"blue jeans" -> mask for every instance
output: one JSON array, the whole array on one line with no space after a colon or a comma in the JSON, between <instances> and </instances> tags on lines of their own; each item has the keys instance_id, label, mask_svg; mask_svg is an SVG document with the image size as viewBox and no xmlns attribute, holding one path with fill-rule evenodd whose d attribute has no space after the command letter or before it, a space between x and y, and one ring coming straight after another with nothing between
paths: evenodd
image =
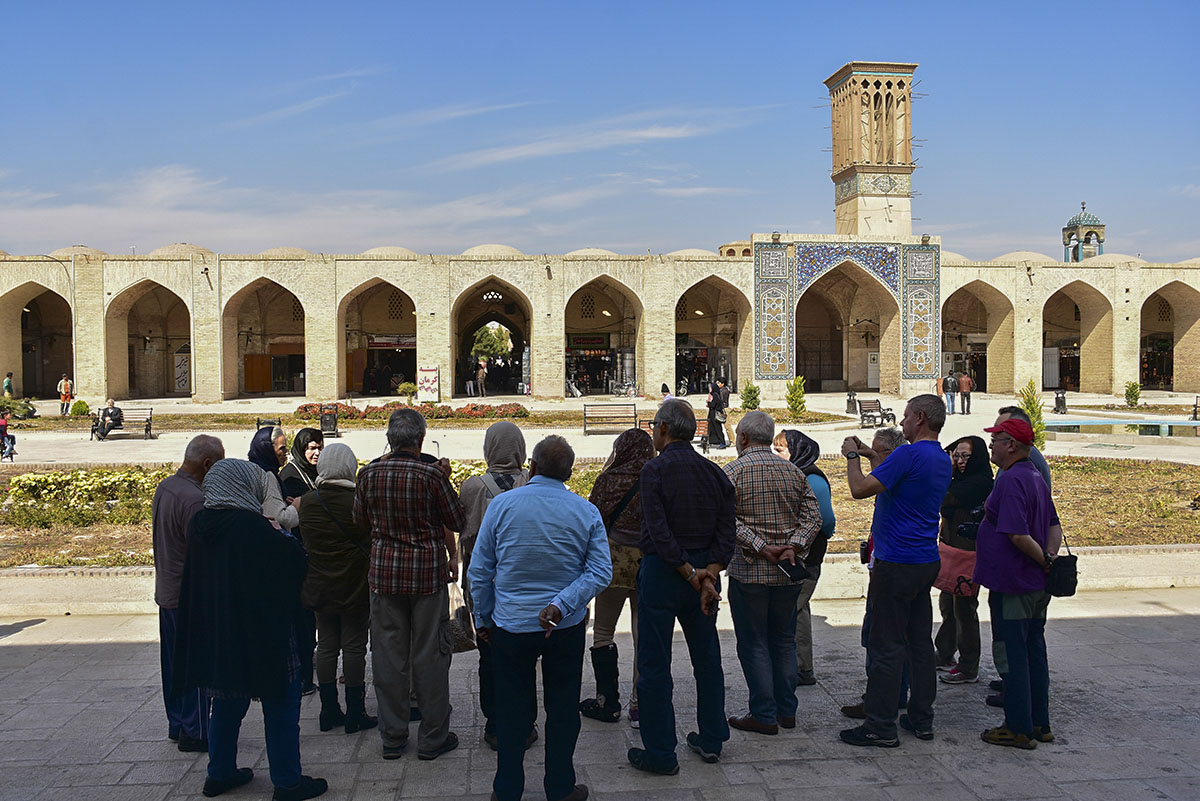
<instances>
[{"instance_id":1,"label":"blue jeans","mask_svg":"<svg viewBox=\"0 0 1200 801\"><path fill-rule=\"evenodd\" d=\"M948 413L952 415L955 413L955 391L945 393L945 397Z\"/></svg>"},{"instance_id":2,"label":"blue jeans","mask_svg":"<svg viewBox=\"0 0 1200 801\"><path fill-rule=\"evenodd\" d=\"M300 684L298 680L288 686L281 695L262 699L266 746L272 784L277 788L293 787L301 781L301 765L299 740ZM209 729L209 755L208 776L218 781L226 781L233 776L237 768L236 760L240 725L248 710L251 698L214 698Z\"/></svg>"},{"instance_id":3,"label":"blue jeans","mask_svg":"<svg viewBox=\"0 0 1200 801\"><path fill-rule=\"evenodd\" d=\"M738 657L748 686L750 713L756 721L769 725L776 724L780 717L795 717L798 704L795 692L798 680L795 635L797 603L802 584L771 585L746 583L731 578L729 589L730 606L736 635Z\"/></svg>"},{"instance_id":4,"label":"blue jeans","mask_svg":"<svg viewBox=\"0 0 1200 801\"><path fill-rule=\"evenodd\" d=\"M638 622L639 642L637 652L640 732L648 763L657 769L667 769L678 763L675 751L677 744L671 664L673 634L676 618L681 625L689 651L696 683L697 718L701 745L709 753L719 753L730 735L725 713L725 686L715 616L705 615L700 606L700 596L676 571L654 553L643 556L638 576ZM686 551L689 563L699 566L709 564L708 550Z\"/></svg>"},{"instance_id":5,"label":"blue jeans","mask_svg":"<svg viewBox=\"0 0 1200 801\"><path fill-rule=\"evenodd\" d=\"M175 738L182 734L196 740L205 740L208 735L209 713L209 700L206 694L199 690L176 691L173 680L174 654L177 626L177 609L159 608L160 636L160 662L165 710L168 719L169 735Z\"/></svg>"},{"instance_id":6,"label":"blue jeans","mask_svg":"<svg viewBox=\"0 0 1200 801\"><path fill-rule=\"evenodd\" d=\"M1005 725L1015 733L1032 735L1034 725L1049 729L1049 679L1047 649L1045 641L1046 611L1050 597L1047 593L1011 594L989 591L989 604L992 620L994 663L1004 679L1004 701Z\"/></svg>"}]
</instances>

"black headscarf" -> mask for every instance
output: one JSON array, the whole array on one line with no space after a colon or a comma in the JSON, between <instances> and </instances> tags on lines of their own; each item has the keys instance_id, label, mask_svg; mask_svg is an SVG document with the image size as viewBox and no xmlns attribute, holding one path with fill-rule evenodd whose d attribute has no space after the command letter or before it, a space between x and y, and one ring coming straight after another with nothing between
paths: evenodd
<instances>
[{"instance_id":1,"label":"black headscarf","mask_svg":"<svg viewBox=\"0 0 1200 801\"><path fill-rule=\"evenodd\" d=\"M291 449L291 463L309 479L310 486L315 486L319 467L310 463L306 457L306 451L309 444L314 441L323 442L323 434L319 429L311 428L301 428L295 435Z\"/></svg>"},{"instance_id":2,"label":"black headscarf","mask_svg":"<svg viewBox=\"0 0 1200 801\"><path fill-rule=\"evenodd\" d=\"M248 460L274 476L278 475L280 465L273 446L272 432L276 429L272 426L265 426L257 431L251 441L248 454Z\"/></svg>"},{"instance_id":3,"label":"black headscarf","mask_svg":"<svg viewBox=\"0 0 1200 801\"><path fill-rule=\"evenodd\" d=\"M955 471L941 509L943 520L942 540L956 547L974 550L974 541L959 537L957 533L958 525L970 519L972 511L983 504L992 491L994 480L986 443L979 436L966 436L956 440L945 449L952 453L963 440L971 443L972 453L962 471Z\"/></svg>"},{"instance_id":4,"label":"black headscarf","mask_svg":"<svg viewBox=\"0 0 1200 801\"><path fill-rule=\"evenodd\" d=\"M815 440L798 430L786 429L784 433L789 451L791 462L801 469L806 475L817 475L829 482L828 478L815 464L820 455L820 446Z\"/></svg>"}]
</instances>

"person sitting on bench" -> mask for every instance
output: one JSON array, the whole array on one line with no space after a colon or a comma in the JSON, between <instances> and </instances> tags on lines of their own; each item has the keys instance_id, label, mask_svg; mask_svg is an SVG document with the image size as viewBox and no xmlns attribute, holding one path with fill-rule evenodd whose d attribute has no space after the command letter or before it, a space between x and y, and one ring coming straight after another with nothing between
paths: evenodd
<instances>
[{"instance_id":1,"label":"person sitting on bench","mask_svg":"<svg viewBox=\"0 0 1200 801\"><path fill-rule=\"evenodd\" d=\"M123 427L123 413L121 409L115 406L115 401L111 398L107 400L105 408L101 410L97 428L97 438L103 441L109 433L115 429L119 429Z\"/></svg>"},{"instance_id":2,"label":"person sitting on bench","mask_svg":"<svg viewBox=\"0 0 1200 801\"><path fill-rule=\"evenodd\" d=\"M12 459L16 454L15 447L16 441L16 437L8 432L9 420L9 415L6 411L0 414L0 450L0 459L7 458Z\"/></svg>"}]
</instances>

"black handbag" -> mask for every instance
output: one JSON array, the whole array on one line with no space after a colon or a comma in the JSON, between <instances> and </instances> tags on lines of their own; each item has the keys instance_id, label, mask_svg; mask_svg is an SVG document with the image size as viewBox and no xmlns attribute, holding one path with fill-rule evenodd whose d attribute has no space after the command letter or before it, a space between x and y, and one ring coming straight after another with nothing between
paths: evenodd
<instances>
[{"instance_id":1,"label":"black handbag","mask_svg":"<svg viewBox=\"0 0 1200 801\"><path fill-rule=\"evenodd\" d=\"M1072 555L1064 533L1063 543L1067 553L1056 556L1051 560L1046 583L1047 592L1054 597L1070 597L1076 593L1078 583L1077 556Z\"/></svg>"}]
</instances>

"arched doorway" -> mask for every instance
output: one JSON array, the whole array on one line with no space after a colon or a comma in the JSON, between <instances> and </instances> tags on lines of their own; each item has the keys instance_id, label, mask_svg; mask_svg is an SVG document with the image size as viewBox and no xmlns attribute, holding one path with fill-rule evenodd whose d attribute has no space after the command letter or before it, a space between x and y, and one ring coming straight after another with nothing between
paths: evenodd
<instances>
[{"instance_id":1,"label":"arched doorway","mask_svg":"<svg viewBox=\"0 0 1200 801\"><path fill-rule=\"evenodd\" d=\"M957 374L967 372L975 381L977 391L1010 392L1014 387L1014 309L1010 300L994 287L981 281L974 281L953 292L944 302L942 310L942 346L943 360L940 375L952 370Z\"/></svg>"},{"instance_id":2,"label":"arched doorway","mask_svg":"<svg viewBox=\"0 0 1200 801\"><path fill-rule=\"evenodd\" d=\"M675 312L675 339L676 373L672 393L684 385L690 393L707 392L706 387L718 377L724 377L733 392L737 392L738 352L750 311L750 304L742 292L724 280L711 276L688 288L677 300ZM652 393L655 387L645 387Z\"/></svg>"},{"instance_id":3,"label":"arched doorway","mask_svg":"<svg viewBox=\"0 0 1200 801\"><path fill-rule=\"evenodd\" d=\"M267 278L259 278L240 290L227 301L222 317L222 337L224 384L227 397L238 395L302 395L305 390L305 350L304 345L305 309L297 297L281 285Z\"/></svg>"},{"instance_id":4,"label":"arched doorway","mask_svg":"<svg viewBox=\"0 0 1200 801\"><path fill-rule=\"evenodd\" d=\"M1096 289L1077 280L1056 292L1045 302L1043 309L1043 389L1061 389L1107 394L1112 392L1112 361L1113 345L1112 308L1107 298Z\"/></svg>"},{"instance_id":5,"label":"arched doorway","mask_svg":"<svg viewBox=\"0 0 1200 801\"><path fill-rule=\"evenodd\" d=\"M1181 392L1200 392L1200 359L1183 357L1176 360L1176 354L1200 354L1200 291L1179 282L1173 282L1152 293L1142 305L1140 335L1139 380L1143 388L1170 390Z\"/></svg>"},{"instance_id":6,"label":"arched doorway","mask_svg":"<svg viewBox=\"0 0 1200 801\"><path fill-rule=\"evenodd\" d=\"M852 262L845 262L824 274L805 290L798 301L795 318L796 338L796 374L805 376L807 392L828 392L855 389L899 391L900 317L898 303L889 290L874 276Z\"/></svg>"},{"instance_id":7,"label":"arched doorway","mask_svg":"<svg viewBox=\"0 0 1200 801\"><path fill-rule=\"evenodd\" d=\"M467 381L476 382L479 364L475 354L476 334L480 329L495 324L503 327L508 333L511 347L507 355L497 353L488 359L487 374L488 395L530 394L532 359L530 345L532 334L532 307L527 297L513 286L491 275L460 294L453 307L454 376L453 391L455 396L467 396Z\"/></svg>"},{"instance_id":8,"label":"arched doorway","mask_svg":"<svg viewBox=\"0 0 1200 801\"><path fill-rule=\"evenodd\" d=\"M339 374L338 386L349 392L365 395L392 395L400 383L416 383L417 360L416 307L409 295L391 283L378 278L362 284L342 299L338 309L338 330L344 332L346 356Z\"/></svg>"},{"instance_id":9,"label":"arched doorway","mask_svg":"<svg viewBox=\"0 0 1200 801\"><path fill-rule=\"evenodd\" d=\"M106 311L106 346L108 391L112 398L146 398L190 395L192 388L191 363L191 318L185 303L178 295L156 282L144 280L126 289L111 301Z\"/></svg>"},{"instance_id":10,"label":"arched doorway","mask_svg":"<svg viewBox=\"0 0 1200 801\"><path fill-rule=\"evenodd\" d=\"M611 394L623 385L637 384L641 392L657 389L642 387L643 379L636 356L641 349L643 307L633 292L615 279L604 275L587 283L572 294L565 307L565 374L569 387L573 386L582 395Z\"/></svg>"},{"instance_id":11,"label":"arched doorway","mask_svg":"<svg viewBox=\"0 0 1200 801\"><path fill-rule=\"evenodd\" d=\"M74 380L73 315L69 303L58 293L34 282L29 282L12 290L0 298L0 350L0 375L13 371L15 397L46 398L57 397L56 386L65 372ZM85 388L76 386L77 392Z\"/></svg>"}]
</instances>

